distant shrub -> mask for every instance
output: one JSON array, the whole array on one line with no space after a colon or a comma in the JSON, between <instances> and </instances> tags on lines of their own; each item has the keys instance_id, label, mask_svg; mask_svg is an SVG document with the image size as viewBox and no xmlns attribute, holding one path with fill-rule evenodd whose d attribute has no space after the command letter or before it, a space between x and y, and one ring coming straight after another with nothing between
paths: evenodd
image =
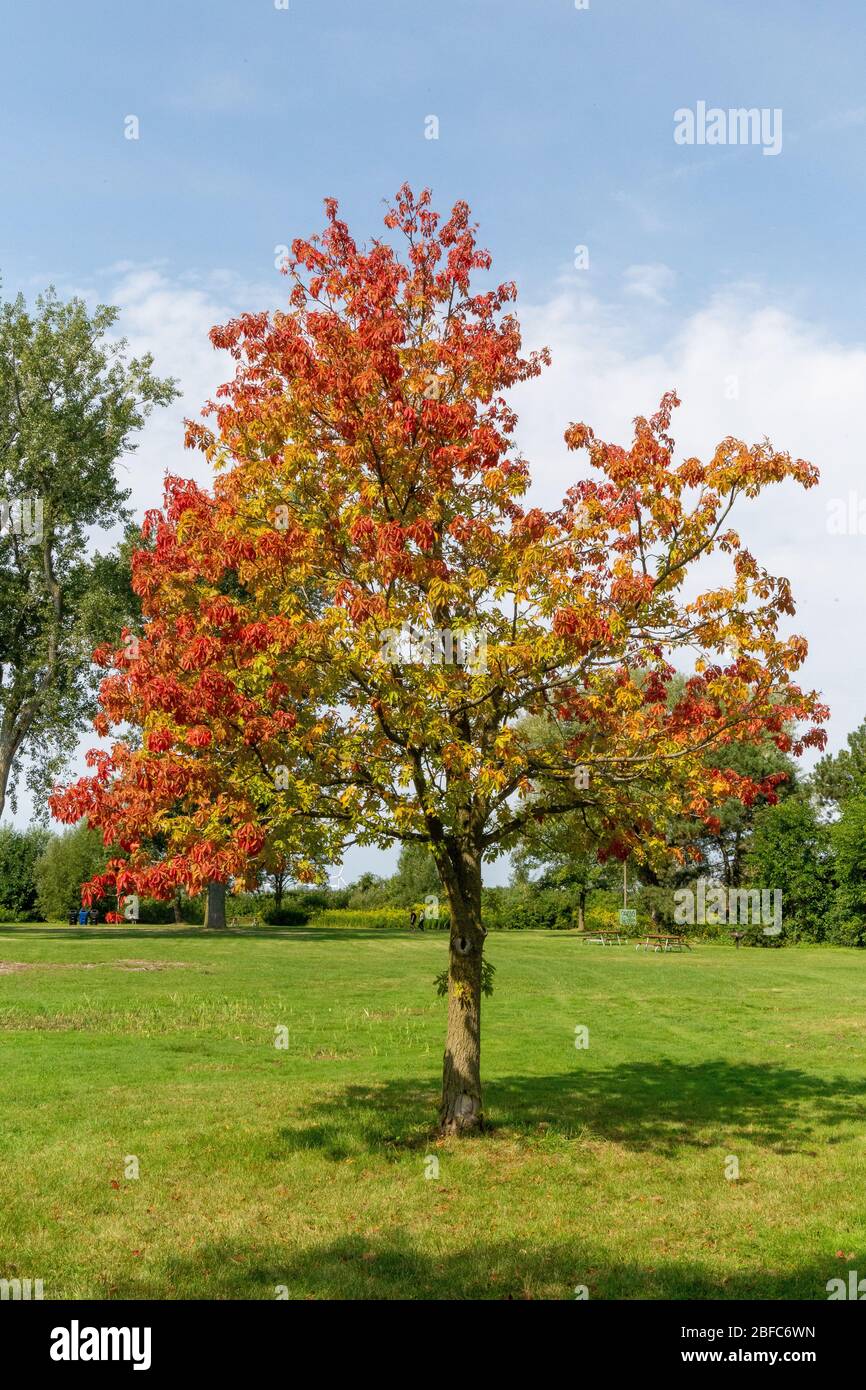
<instances>
[{"instance_id":1,"label":"distant shrub","mask_svg":"<svg viewBox=\"0 0 866 1390\"><path fill-rule=\"evenodd\" d=\"M147 898L139 899L139 915L138 919L140 923L157 925L174 923L176 919L172 902Z\"/></svg>"},{"instance_id":2,"label":"distant shrub","mask_svg":"<svg viewBox=\"0 0 866 1390\"><path fill-rule=\"evenodd\" d=\"M327 886L317 887L304 887L300 886L283 891L281 906L285 908L298 908L304 910L309 917L317 912L329 909L337 909L349 906L350 889L333 889ZM275 905L274 895L258 895L258 900L264 911Z\"/></svg>"},{"instance_id":3,"label":"distant shrub","mask_svg":"<svg viewBox=\"0 0 866 1390\"><path fill-rule=\"evenodd\" d=\"M0 830L0 909L13 915L0 917L4 921L23 921L44 920L37 902L36 866L51 837L47 829L36 826L23 831L5 825Z\"/></svg>"},{"instance_id":4,"label":"distant shrub","mask_svg":"<svg viewBox=\"0 0 866 1390\"><path fill-rule=\"evenodd\" d=\"M576 902L568 890L542 889L521 886L485 889L482 896L482 920L488 930L574 929L577 924Z\"/></svg>"},{"instance_id":5,"label":"distant shrub","mask_svg":"<svg viewBox=\"0 0 866 1390\"><path fill-rule=\"evenodd\" d=\"M46 920L39 908L33 908L18 910L0 905L0 923L40 922Z\"/></svg>"},{"instance_id":6,"label":"distant shrub","mask_svg":"<svg viewBox=\"0 0 866 1390\"><path fill-rule=\"evenodd\" d=\"M346 903L340 905L359 910L389 905L391 898L391 890L390 881L368 872L362 875L346 892ZM330 907L331 902L324 905Z\"/></svg>"},{"instance_id":7,"label":"distant shrub","mask_svg":"<svg viewBox=\"0 0 866 1390\"><path fill-rule=\"evenodd\" d=\"M621 905L621 896L615 892L600 890L590 895L585 912L585 926L587 931L598 930L616 930L627 936L636 937L647 931L649 927L643 913L638 909L637 924L633 927L623 927L618 917Z\"/></svg>"},{"instance_id":8,"label":"distant shrub","mask_svg":"<svg viewBox=\"0 0 866 1390\"><path fill-rule=\"evenodd\" d=\"M438 909L425 901L413 903L409 909L400 909L404 915L404 919L408 925L410 912L414 911L416 915L416 924L425 930L450 930L450 912L439 903Z\"/></svg>"},{"instance_id":9,"label":"distant shrub","mask_svg":"<svg viewBox=\"0 0 866 1390\"><path fill-rule=\"evenodd\" d=\"M311 918L313 914L312 908L292 905L284 905L279 909L272 906L265 909L262 915L262 920L266 925L277 926L292 926L305 925Z\"/></svg>"},{"instance_id":10,"label":"distant shrub","mask_svg":"<svg viewBox=\"0 0 866 1390\"><path fill-rule=\"evenodd\" d=\"M179 922L192 925L202 924L204 916L204 900L202 896L191 898L182 893L176 912L174 899L162 900L151 898L140 898L138 922L145 925L167 925Z\"/></svg>"},{"instance_id":11,"label":"distant shrub","mask_svg":"<svg viewBox=\"0 0 866 1390\"><path fill-rule=\"evenodd\" d=\"M409 925L409 914L406 909L389 907L375 907L364 909L328 909L316 915L313 921L314 927L356 929L406 929Z\"/></svg>"},{"instance_id":12,"label":"distant shrub","mask_svg":"<svg viewBox=\"0 0 866 1390\"><path fill-rule=\"evenodd\" d=\"M733 942L733 930L743 931L747 935L754 929L745 925L733 928L722 922L716 923L708 922L702 923L679 925L675 924L672 930L694 939L710 941L720 941L727 940Z\"/></svg>"},{"instance_id":13,"label":"distant shrub","mask_svg":"<svg viewBox=\"0 0 866 1390\"><path fill-rule=\"evenodd\" d=\"M181 921L194 925L203 925L206 903L204 895L194 898L188 898L182 894L181 905Z\"/></svg>"},{"instance_id":14,"label":"distant shrub","mask_svg":"<svg viewBox=\"0 0 866 1390\"><path fill-rule=\"evenodd\" d=\"M272 895L249 892L230 893L226 894L226 915L229 920L236 917L247 918L261 916L273 905L274 900Z\"/></svg>"},{"instance_id":15,"label":"distant shrub","mask_svg":"<svg viewBox=\"0 0 866 1390\"><path fill-rule=\"evenodd\" d=\"M740 926L733 929L743 933L741 944L746 946L776 949L792 943L793 937L783 929L779 934L767 934L761 925L756 924ZM733 940L731 929L724 928L720 934Z\"/></svg>"},{"instance_id":16,"label":"distant shrub","mask_svg":"<svg viewBox=\"0 0 866 1390\"><path fill-rule=\"evenodd\" d=\"M834 945L853 947L866 947L866 924L861 920L852 920L844 921L832 919L828 925L825 937L826 941Z\"/></svg>"}]
</instances>

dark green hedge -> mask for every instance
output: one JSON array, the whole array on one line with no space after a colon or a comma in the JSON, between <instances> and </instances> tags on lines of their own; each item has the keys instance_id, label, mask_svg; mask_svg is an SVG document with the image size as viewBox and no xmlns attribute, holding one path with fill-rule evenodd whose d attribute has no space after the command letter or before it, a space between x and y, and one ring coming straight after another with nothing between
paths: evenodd
<instances>
[{"instance_id":1,"label":"dark green hedge","mask_svg":"<svg viewBox=\"0 0 866 1390\"><path fill-rule=\"evenodd\" d=\"M311 905L285 905L278 910L274 907L270 907L263 912L262 919L266 925L279 926L287 926L304 925L311 919L314 910Z\"/></svg>"}]
</instances>

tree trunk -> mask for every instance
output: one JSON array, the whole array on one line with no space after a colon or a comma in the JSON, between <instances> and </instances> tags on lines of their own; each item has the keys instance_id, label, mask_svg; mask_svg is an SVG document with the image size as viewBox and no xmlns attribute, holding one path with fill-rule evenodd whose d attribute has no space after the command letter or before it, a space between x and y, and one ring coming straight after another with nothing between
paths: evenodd
<instances>
[{"instance_id":1,"label":"tree trunk","mask_svg":"<svg viewBox=\"0 0 866 1390\"><path fill-rule=\"evenodd\" d=\"M587 893L585 889L580 890L578 905L578 928L581 932L585 930L585 910Z\"/></svg>"},{"instance_id":2,"label":"tree trunk","mask_svg":"<svg viewBox=\"0 0 866 1390\"><path fill-rule=\"evenodd\" d=\"M0 736L0 817L5 809L7 790L13 763L21 743L18 731L19 720L16 714L13 719L7 710L3 723L2 736Z\"/></svg>"},{"instance_id":3,"label":"tree trunk","mask_svg":"<svg viewBox=\"0 0 866 1390\"><path fill-rule=\"evenodd\" d=\"M447 873L445 885L451 911L451 926L449 948L448 1017L440 1114L440 1133L464 1135L483 1129L483 1117L480 1066L480 1028L482 961L484 934L481 922L481 874L479 856L464 852L458 873Z\"/></svg>"},{"instance_id":4,"label":"tree trunk","mask_svg":"<svg viewBox=\"0 0 866 1390\"><path fill-rule=\"evenodd\" d=\"M739 829L735 834L734 841L734 851L732 860L731 877L731 881L728 887L739 888L741 884L742 871L741 870L741 837Z\"/></svg>"},{"instance_id":5,"label":"tree trunk","mask_svg":"<svg viewBox=\"0 0 866 1390\"><path fill-rule=\"evenodd\" d=\"M226 886L224 882L212 881L208 884L204 929L226 929Z\"/></svg>"}]
</instances>

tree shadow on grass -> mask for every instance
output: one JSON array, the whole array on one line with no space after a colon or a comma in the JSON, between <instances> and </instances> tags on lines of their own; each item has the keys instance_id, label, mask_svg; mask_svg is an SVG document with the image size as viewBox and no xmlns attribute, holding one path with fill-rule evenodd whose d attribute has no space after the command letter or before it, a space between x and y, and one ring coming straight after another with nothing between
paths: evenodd
<instances>
[{"instance_id":1,"label":"tree shadow on grass","mask_svg":"<svg viewBox=\"0 0 866 1390\"><path fill-rule=\"evenodd\" d=\"M586 1288L590 1299L789 1300L827 1300L827 1279L847 1275L847 1267L830 1252L816 1252L812 1262L787 1270L747 1269L724 1275L692 1259L666 1255L633 1262L613 1257L598 1243L567 1232L553 1243L548 1239L534 1243L526 1235L498 1241L468 1237L463 1227L458 1246L430 1253L405 1231L347 1235L303 1246L239 1237L199 1245L194 1257L170 1257L158 1274L137 1273L113 1283L113 1298L293 1299L400 1300L472 1300L575 1299L579 1285ZM436 1231L437 1217L431 1212L426 1224L431 1233Z\"/></svg>"},{"instance_id":2,"label":"tree shadow on grass","mask_svg":"<svg viewBox=\"0 0 866 1390\"><path fill-rule=\"evenodd\" d=\"M484 1091L485 1111L493 1138L500 1132L586 1137L614 1142L630 1151L673 1154L684 1148L703 1148L743 1141L784 1154L816 1152L816 1146L839 1142L832 1129L847 1125L862 1127L866 1118L866 1079L819 1077L791 1067L712 1060L691 1064L661 1060L623 1064L602 1070L533 1077L500 1077L488 1082ZM374 1086L349 1086L309 1105L303 1123L280 1131L280 1143L292 1149L317 1149L336 1162L357 1152L414 1150L430 1142L438 1097L435 1079L427 1085L397 1080Z\"/></svg>"},{"instance_id":3,"label":"tree shadow on grass","mask_svg":"<svg viewBox=\"0 0 866 1390\"><path fill-rule=\"evenodd\" d=\"M705 1129L718 1134L720 1140L742 1139L785 1153L798 1152L810 1144L839 1142L828 1130L845 1125L863 1126L866 1115L866 1078L820 1076L790 1066L709 1059L695 1063L661 1060L625 1063L604 1070L575 1072L553 1077L496 1079L489 1088L493 1114L507 1124L543 1124L574 1133L586 1128L602 1137L632 1149L673 1150L683 1146L705 1147L715 1142L697 1133Z\"/></svg>"},{"instance_id":4,"label":"tree shadow on grass","mask_svg":"<svg viewBox=\"0 0 866 1390\"><path fill-rule=\"evenodd\" d=\"M296 1126L279 1129L274 1157L282 1157L287 1149L294 1151L315 1150L336 1163L350 1157L373 1152L396 1158L401 1154L429 1149L439 1095L432 1080L428 1085L400 1081L371 1086L349 1085L327 1099L304 1104L305 1121Z\"/></svg>"},{"instance_id":5,"label":"tree shadow on grass","mask_svg":"<svg viewBox=\"0 0 866 1390\"><path fill-rule=\"evenodd\" d=\"M0 923L0 936L16 936L24 940L44 938L74 940L92 942L111 940L135 941L153 939L163 940L182 939L216 942L223 940L285 940L298 937L305 941L323 940L414 939L422 939L407 929L363 928L318 928L311 925L269 926L265 928L209 929L193 925L141 925L134 927L104 926L80 927L33 923L24 925Z\"/></svg>"}]
</instances>

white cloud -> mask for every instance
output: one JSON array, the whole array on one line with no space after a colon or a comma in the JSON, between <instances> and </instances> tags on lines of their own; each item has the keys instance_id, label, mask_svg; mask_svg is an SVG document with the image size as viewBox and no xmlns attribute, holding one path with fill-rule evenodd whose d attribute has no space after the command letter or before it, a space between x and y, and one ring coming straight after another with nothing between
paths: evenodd
<instances>
[{"instance_id":1,"label":"white cloud","mask_svg":"<svg viewBox=\"0 0 866 1390\"><path fill-rule=\"evenodd\" d=\"M274 272L274 286L252 285L225 271L216 272L201 281L194 277L173 278L163 269L124 266L119 278L112 278L103 293L108 302L120 307L117 332L128 339L131 354L153 353L156 374L176 378L182 394L170 407L156 410L148 420L134 453L123 464L125 482L132 490L131 504L139 521L146 509L161 504L164 478L168 471L209 484L214 473L200 452L184 449L184 419L199 417L205 402L213 397L218 386L234 374L230 355L211 346L209 330L240 312L275 305L285 298L284 281Z\"/></svg>"},{"instance_id":2,"label":"white cloud","mask_svg":"<svg viewBox=\"0 0 866 1390\"><path fill-rule=\"evenodd\" d=\"M807 492L789 483L741 505L734 524L762 563L791 579L799 609L792 628L806 635L811 648L802 683L822 689L831 707L830 739L835 748L866 715L866 659L857 644L866 585L866 536L831 536L827 529L827 503L854 490L866 498L866 473L861 415L866 392L866 347L836 342L815 325L769 305L757 285L719 292L700 310L684 316L663 342L647 336L657 331L657 309L649 299L633 295L621 303L595 299L577 279L562 284L547 301L519 309L527 346L549 345L554 365L513 394L520 417L518 440L533 470L532 501L555 507L572 481L586 472L584 456L567 452L561 436L570 421L586 420L601 437L628 444L634 415L652 413L664 391L675 387L684 403L673 419L679 454L706 457L722 437L732 434L751 442L769 436L776 446L811 460L821 468L821 486ZM128 472L137 514L160 502L164 473L170 471L208 481L211 473L201 455L183 450L183 417L195 415L231 369L229 357L212 349L207 330L243 309L264 307L284 299L283 280L252 286L224 273L204 279L171 277L165 269L123 267L101 295L122 308L119 326L135 352L153 351L157 371L180 378L183 400L150 418ZM357 849L346 856L346 876L351 879L366 868L386 869L393 857Z\"/></svg>"},{"instance_id":3,"label":"white cloud","mask_svg":"<svg viewBox=\"0 0 866 1390\"><path fill-rule=\"evenodd\" d=\"M655 205L637 196L632 191L619 190L613 194L613 199L622 206L637 223L641 230L650 233L658 233L664 229L665 221L658 211Z\"/></svg>"},{"instance_id":4,"label":"white cloud","mask_svg":"<svg viewBox=\"0 0 866 1390\"><path fill-rule=\"evenodd\" d=\"M707 457L722 438L732 434L751 443L768 436L776 446L815 463L821 471L821 485L808 491L787 483L740 505L732 520L761 563L791 579L799 612L790 627L808 638L811 653L801 673L801 683L822 690L831 708L830 746L843 745L846 734L866 717L866 658L856 644L866 592L866 536L834 536L827 533L827 503L854 490L866 499L866 458L861 421L866 388L866 346L837 343L813 324L760 302L756 286L741 287L717 294L702 309L685 317L665 341L644 347L639 305L621 311L572 286L564 286L550 301L521 311L526 346L549 345L553 358L552 368L514 393L520 420L517 437L534 473L533 501L554 507L573 480L586 474L585 456L568 453L561 437L569 422L586 420L600 437L626 444L631 441L633 417L652 414L664 391L675 388L682 402L672 425L680 457Z\"/></svg>"},{"instance_id":5,"label":"white cloud","mask_svg":"<svg viewBox=\"0 0 866 1390\"><path fill-rule=\"evenodd\" d=\"M833 113L820 119L815 125L815 130L830 131L838 131L860 127L866 123L866 104Z\"/></svg>"},{"instance_id":6,"label":"white cloud","mask_svg":"<svg viewBox=\"0 0 866 1390\"><path fill-rule=\"evenodd\" d=\"M822 690L833 712L828 729L833 748L866 716L866 658L855 643L866 592L866 536L832 536L827 531L827 504L855 490L866 499L866 454L861 425L862 400L866 399L866 346L836 342L818 326L768 304L766 292L757 284L734 286L710 297L704 307L681 318L665 340L657 341L657 301L635 287L667 288L674 274L665 266L630 267L633 293L621 302L594 299L579 276L563 283L545 303L519 307L526 345L551 347L553 366L514 393L520 420L517 437L534 473L533 499L554 507L583 466L582 457L566 451L562 436L569 422L586 419L600 436L628 444L634 415L653 413L664 391L675 387L682 401L673 428L680 456L706 456L729 433L753 443L767 435L777 447L813 461L821 470L821 485L807 492L789 483L740 506L734 522L760 561L792 581L798 612L790 627L807 637L811 652L802 673L802 683ZM184 400L149 421L134 470L134 498L140 509L158 504L165 469L207 480L209 471L201 456L182 449L182 418L195 413L229 371L229 358L211 349L207 329L239 311L281 301L284 282L275 275L273 285L252 287L231 276L212 275L205 284L172 280L163 270L129 270L110 296L122 308L121 327L137 350L153 350L158 370L181 378Z\"/></svg>"},{"instance_id":7,"label":"white cloud","mask_svg":"<svg viewBox=\"0 0 866 1390\"><path fill-rule=\"evenodd\" d=\"M663 263L634 264L625 270L623 278L625 293L661 306L667 302L667 292L672 288L675 278L674 272Z\"/></svg>"}]
</instances>

